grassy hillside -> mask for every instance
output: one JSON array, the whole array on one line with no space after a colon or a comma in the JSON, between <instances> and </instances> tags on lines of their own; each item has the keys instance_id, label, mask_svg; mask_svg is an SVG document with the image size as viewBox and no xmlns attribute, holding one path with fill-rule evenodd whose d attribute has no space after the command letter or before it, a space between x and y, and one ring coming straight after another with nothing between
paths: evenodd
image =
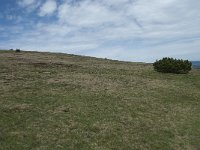
<instances>
[{"instance_id":1,"label":"grassy hillside","mask_svg":"<svg viewBox=\"0 0 200 150\"><path fill-rule=\"evenodd\" d=\"M42 150L69 149L88 149L102 150L117 149L121 150L140 149L160 149L164 150L179 149L200 149L200 70L194 69L187 75L162 74L154 71L152 65L148 64L123 62L61 54L26 52L19 53L4 51L0 51L0 150L6 150L17 149L21 150L34 149Z\"/></svg>"}]
</instances>

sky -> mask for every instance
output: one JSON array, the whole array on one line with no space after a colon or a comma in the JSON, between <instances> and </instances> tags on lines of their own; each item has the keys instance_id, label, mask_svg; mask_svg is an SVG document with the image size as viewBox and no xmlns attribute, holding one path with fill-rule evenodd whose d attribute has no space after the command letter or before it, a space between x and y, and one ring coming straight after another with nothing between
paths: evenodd
<instances>
[{"instance_id":1,"label":"sky","mask_svg":"<svg viewBox=\"0 0 200 150\"><path fill-rule=\"evenodd\" d=\"M121 60L127 61L144 62L152 62L163 57L170 57L193 60L200 60L200 0L0 0L0 49L14 49L19 48L23 50L58 52L82 55Z\"/></svg>"}]
</instances>

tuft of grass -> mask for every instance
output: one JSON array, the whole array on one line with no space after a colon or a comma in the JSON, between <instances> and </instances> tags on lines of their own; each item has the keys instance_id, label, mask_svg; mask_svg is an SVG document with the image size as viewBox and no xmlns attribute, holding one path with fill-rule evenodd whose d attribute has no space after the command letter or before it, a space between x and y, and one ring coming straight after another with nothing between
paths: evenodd
<instances>
[{"instance_id":1,"label":"tuft of grass","mask_svg":"<svg viewBox=\"0 0 200 150\"><path fill-rule=\"evenodd\" d=\"M94 149L98 150L115 149L161 149L165 150L178 149L199 149L200 147L200 87L200 70L194 69L188 74L184 75L168 74L159 73L154 71L152 64L124 62L96 58L71 55L50 53L28 52L23 51L19 53L11 51L0 51L0 149L46 149L50 150L59 149Z\"/></svg>"}]
</instances>

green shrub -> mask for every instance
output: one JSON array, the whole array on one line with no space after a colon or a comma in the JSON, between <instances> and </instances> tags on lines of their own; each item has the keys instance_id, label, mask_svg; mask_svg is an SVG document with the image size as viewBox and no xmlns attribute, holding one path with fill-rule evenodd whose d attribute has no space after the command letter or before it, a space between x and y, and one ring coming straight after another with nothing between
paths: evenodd
<instances>
[{"instance_id":1,"label":"green shrub","mask_svg":"<svg viewBox=\"0 0 200 150\"><path fill-rule=\"evenodd\" d=\"M21 50L20 49L16 49L16 52L21 52Z\"/></svg>"},{"instance_id":2,"label":"green shrub","mask_svg":"<svg viewBox=\"0 0 200 150\"><path fill-rule=\"evenodd\" d=\"M192 67L192 63L187 60L183 60L179 59L167 58L168 57L164 58L155 62L153 65L155 70L159 72L165 73L169 73L184 74L188 73L191 69Z\"/></svg>"}]
</instances>

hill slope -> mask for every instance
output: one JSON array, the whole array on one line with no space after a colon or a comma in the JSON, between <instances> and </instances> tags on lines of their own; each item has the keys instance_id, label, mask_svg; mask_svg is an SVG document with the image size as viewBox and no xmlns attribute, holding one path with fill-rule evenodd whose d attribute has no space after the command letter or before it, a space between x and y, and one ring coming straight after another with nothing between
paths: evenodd
<instances>
[{"instance_id":1,"label":"hill slope","mask_svg":"<svg viewBox=\"0 0 200 150\"><path fill-rule=\"evenodd\" d=\"M200 149L200 70L193 69L188 75L161 74L154 71L152 65L148 64L124 62L61 54L26 52L17 53L5 51L0 51L0 143L1 141L0 149L53 149L103 149L192 149Z\"/></svg>"}]
</instances>

